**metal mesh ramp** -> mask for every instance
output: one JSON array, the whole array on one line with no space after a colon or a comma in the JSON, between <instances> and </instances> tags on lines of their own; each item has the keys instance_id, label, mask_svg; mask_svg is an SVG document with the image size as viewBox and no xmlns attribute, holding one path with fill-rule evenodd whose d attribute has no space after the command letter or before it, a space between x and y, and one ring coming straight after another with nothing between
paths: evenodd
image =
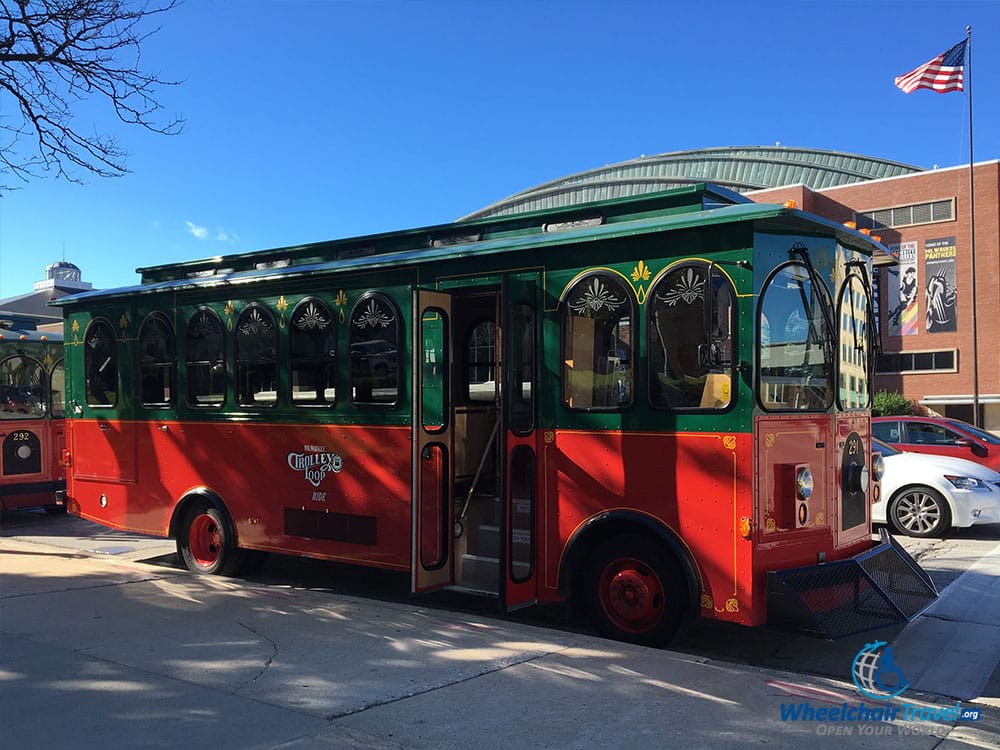
<instances>
[{"instance_id":1,"label":"metal mesh ramp","mask_svg":"<svg viewBox=\"0 0 1000 750\"><path fill-rule=\"evenodd\" d=\"M813 566L768 573L768 622L771 626L835 639L877 628L910 621L932 603L938 593L930 578L900 545L882 530L880 544L852 558Z\"/></svg>"}]
</instances>

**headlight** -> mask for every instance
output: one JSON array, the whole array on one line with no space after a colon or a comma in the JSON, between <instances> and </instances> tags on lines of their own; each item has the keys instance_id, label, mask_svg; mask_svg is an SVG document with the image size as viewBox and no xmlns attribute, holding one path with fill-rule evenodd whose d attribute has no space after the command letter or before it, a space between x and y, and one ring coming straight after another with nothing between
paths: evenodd
<instances>
[{"instance_id":1,"label":"headlight","mask_svg":"<svg viewBox=\"0 0 1000 750\"><path fill-rule=\"evenodd\" d=\"M802 467L797 471L796 478L796 491L798 496L804 500L808 500L813 492L814 484L813 476L809 467Z\"/></svg>"},{"instance_id":2,"label":"headlight","mask_svg":"<svg viewBox=\"0 0 1000 750\"><path fill-rule=\"evenodd\" d=\"M945 479L952 484L955 488L963 490L980 490L991 491L989 485L978 478L963 476L945 475Z\"/></svg>"},{"instance_id":3,"label":"headlight","mask_svg":"<svg viewBox=\"0 0 1000 750\"><path fill-rule=\"evenodd\" d=\"M884 475L885 469L885 464L884 459L881 453L874 453L872 457L872 476L876 482L881 481Z\"/></svg>"}]
</instances>

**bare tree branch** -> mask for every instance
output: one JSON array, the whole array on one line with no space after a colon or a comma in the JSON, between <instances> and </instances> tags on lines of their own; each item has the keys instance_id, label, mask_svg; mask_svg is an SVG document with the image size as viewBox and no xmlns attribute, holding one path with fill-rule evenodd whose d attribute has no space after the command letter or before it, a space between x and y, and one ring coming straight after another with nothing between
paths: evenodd
<instances>
[{"instance_id":1,"label":"bare tree branch","mask_svg":"<svg viewBox=\"0 0 1000 750\"><path fill-rule=\"evenodd\" d=\"M53 173L72 182L81 182L79 170L104 177L128 174L125 153L114 136L84 130L74 117L74 107L85 100L98 99L110 104L118 120L160 134L179 134L184 123L180 117L159 120L163 108L156 97L160 87L178 84L140 69L142 44L160 28L145 29L150 18L174 9L181 0L162 0L155 4L122 0L0 0L0 174L9 173L25 181L43 173Z\"/></svg>"}]
</instances>

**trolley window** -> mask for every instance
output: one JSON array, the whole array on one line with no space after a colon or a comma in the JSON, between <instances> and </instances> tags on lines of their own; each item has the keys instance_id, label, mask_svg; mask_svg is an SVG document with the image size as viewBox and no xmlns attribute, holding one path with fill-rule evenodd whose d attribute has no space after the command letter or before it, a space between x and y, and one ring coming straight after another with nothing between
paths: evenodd
<instances>
[{"instance_id":1,"label":"trolley window","mask_svg":"<svg viewBox=\"0 0 1000 750\"><path fill-rule=\"evenodd\" d=\"M0 361L0 419L43 418L47 412L46 377L43 365L32 357L15 355Z\"/></svg>"},{"instance_id":2,"label":"trolley window","mask_svg":"<svg viewBox=\"0 0 1000 750\"><path fill-rule=\"evenodd\" d=\"M51 413L53 418L61 419L65 417L66 377L64 360L60 359L55 365L51 374L50 381Z\"/></svg>"},{"instance_id":3,"label":"trolley window","mask_svg":"<svg viewBox=\"0 0 1000 750\"><path fill-rule=\"evenodd\" d=\"M493 320L484 320L475 325L470 332L466 347L466 381L468 390L467 397L469 401L486 402L494 403L497 396L496 326Z\"/></svg>"},{"instance_id":4,"label":"trolley window","mask_svg":"<svg viewBox=\"0 0 1000 750\"><path fill-rule=\"evenodd\" d=\"M259 303L251 303L240 315L236 322L235 343L237 403L242 407L265 406L275 406L277 402L277 380L278 376L277 355L278 334L274 316Z\"/></svg>"},{"instance_id":5,"label":"trolley window","mask_svg":"<svg viewBox=\"0 0 1000 750\"><path fill-rule=\"evenodd\" d=\"M530 435L535 426L535 375L536 328L535 311L530 305L520 304L513 310L514 330L512 335L516 337L510 350L512 359L511 366L512 378L511 387L510 427L514 434L520 436Z\"/></svg>"},{"instance_id":6,"label":"trolley window","mask_svg":"<svg viewBox=\"0 0 1000 750\"><path fill-rule=\"evenodd\" d=\"M317 298L306 298L295 307L290 319L289 334L289 354L290 394L292 403L297 406L326 406L334 404L336 400L337 331L333 316L328 306Z\"/></svg>"},{"instance_id":7,"label":"trolley window","mask_svg":"<svg viewBox=\"0 0 1000 750\"><path fill-rule=\"evenodd\" d=\"M88 325L84 338L84 370L86 382L86 400L89 406L108 407L116 406L118 399L118 361L117 342L113 326L105 319L97 317Z\"/></svg>"},{"instance_id":8,"label":"trolley window","mask_svg":"<svg viewBox=\"0 0 1000 750\"><path fill-rule=\"evenodd\" d=\"M188 401L190 405L202 407L220 407L225 400L226 378L224 329L220 316L209 308L203 307L196 311L188 323L186 338L186 368Z\"/></svg>"},{"instance_id":9,"label":"trolley window","mask_svg":"<svg viewBox=\"0 0 1000 750\"><path fill-rule=\"evenodd\" d=\"M399 369L401 346L401 333L400 316L395 306L388 297L379 293L371 293L361 297L355 305L350 316L349 342L351 362L352 400L355 405L373 405L390 406L398 403L400 399Z\"/></svg>"},{"instance_id":10,"label":"trolley window","mask_svg":"<svg viewBox=\"0 0 1000 750\"><path fill-rule=\"evenodd\" d=\"M668 270L653 285L647 298L648 313L647 348L648 355L650 402L657 407L679 410L694 409L722 409L728 407L732 399L735 304L732 288L725 276L707 262L679 264Z\"/></svg>"},{"instance_id":11,"label":"trolley window","mask_svg":"<svg viewBox=\"0 0 1000 750\"><path fill-rule=\"evenodd\" d=\"M845 409L867 409L870 404L871 347L867 322L870 318L868 307L868 298L861 280L855 276L850 276L843 286L839 302L840 344L838 376L840 405Z\"/></svg>"},{"instance_id":12,"label":"trolley window","mask_svg":"<svg viewBox=\"0 0 1000 750\"><path fill-rule=\"evenodd\" d=\"M173 327L170 321L161 313L151 313L144 320L140 327L138 338L140 378L141 386L141 404L146 407L160 408L172 406L175 398L175 353L176 345Z\"/></svg>"},{"instance_id":13,"label":"trolley window","mask_svg":"<svg viewBox=\"0 0 1000 750\"><path fill-rule=\"evenodd\" d=\"M822 306L830 303L824 289L816 289L807 268L802 264L790 263L783 266L770 278L763 291L760 306L760 367L759 396L762 407L775 411L823 411L831 406L833 395L833 353L830 347L835 332L828 330Z\"/></svg>"},{"instance_id":14,"label":"trolley window","mask_svg":"<svg viewBox=\"0 0 1000 750\"><path fill-rule=\"evenodd\" d=\"M632 403L634 374L632 333L635 327L635 305L632 290L619 277L608 272L597 272L583 276L575 282L565 295L562 310L562 401L568 408L587 410L613 410L625 407Z\"/></svg>"}]
</instances>

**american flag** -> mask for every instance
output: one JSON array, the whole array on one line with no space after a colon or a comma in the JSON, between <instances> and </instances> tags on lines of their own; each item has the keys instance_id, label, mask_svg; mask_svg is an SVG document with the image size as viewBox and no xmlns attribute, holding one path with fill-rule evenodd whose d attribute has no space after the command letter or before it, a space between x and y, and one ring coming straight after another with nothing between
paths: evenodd
<instances>
[{"instance_id":1,"label":"american flag","mask_svg":"<svg viewBox=\"0 0 1000 750\"><path fill-rule=\"evenodd\" d=\"M940 93L963 90L963 81L964 63L967 40L963 40L947 51L937 56L928 62L907 73L895 78L895 85L907 94L919 89L931 89Z\"/></svg>"}]
</instances>

